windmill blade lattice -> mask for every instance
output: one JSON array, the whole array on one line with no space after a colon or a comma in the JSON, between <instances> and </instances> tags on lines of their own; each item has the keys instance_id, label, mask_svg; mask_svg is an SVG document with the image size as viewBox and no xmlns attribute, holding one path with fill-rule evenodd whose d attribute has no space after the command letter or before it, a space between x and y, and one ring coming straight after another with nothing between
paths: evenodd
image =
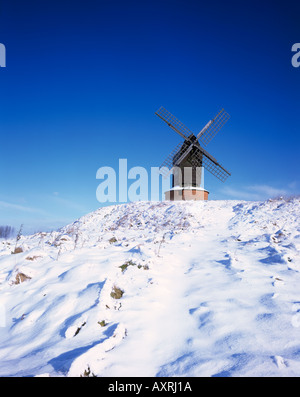
<instances>
[{"instance_id":1,"label":"windmill blade lattice","mask_svg":"<svg viewBox=\"0 0 300 397\"><path fill-rule=\"evenodd\" d=\"M203 133L200 137L198 135L198 137L202 143L206 146L213 138L219 131L228 120L230 117L228 113L222 109L215 117L212 121L212 122L209 126Z\"/></svg>"},{"instance_id":2,"label":"windmill blade lattice","mask_svg":"<svg viewBox=\"0 0 300 397\"><path fill-rule=\"evenodd\" d=\"M184 150L188 149L190 145L185 141L184 142L180 142L172 151L167 157L164 161L160 167L160 171L163 176L165 176L169 175L170 171L166 170L168 169L171 170L174 165L174 159L176 155L180 152L183 147L183 151Z\"/></svg>"},{"instance_id":3,"label":"windmill blade lattice","mask_svg":"<svg viewBox=\"0 0 300 397\"><path fill-rule=\"evenodd\" d=\"M198 161L199 165L201 163L203 167L216 177L223 182L230 176L230 173L226 170L218 163L213 161L209 156L204 153L198 148L196 149L194 153L194 159Z\"/></svg>"},{"instance_id":4,"label":"windmill blade lattice","mask_svg":"<svg viewBox=\"0 0 300 397\"><path fill-rule=\"evenodd\" d=\"M161 107L155 114L168 124L170 127L185 139L189 140L189 136L194 133L190 130L181 122L174 116L168 111L163 107Z\"/></svg>"}]
</instances>

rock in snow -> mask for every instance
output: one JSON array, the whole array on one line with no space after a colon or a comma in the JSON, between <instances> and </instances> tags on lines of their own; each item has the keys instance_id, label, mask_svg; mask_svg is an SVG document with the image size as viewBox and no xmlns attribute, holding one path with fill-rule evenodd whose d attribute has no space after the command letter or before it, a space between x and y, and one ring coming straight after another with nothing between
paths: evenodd
<instances>
[{"instance_id":1,"label":"rock in snow","mask_svg":"<svg viewBox=\"0 0 300 397\"><path fill-rule=\"evenodd\" d=\"M142 202L104 207L55 232L24 236L17 242L23 251L12 255L11 251L14 241L0 241L0 376L241 376L300 376L300 201L295 198L288 200L280 199L261 202L227 201L187 202ZM16 277L21 274L26 275L26 282L16 283Z\"/></svg>"}]
</instances>

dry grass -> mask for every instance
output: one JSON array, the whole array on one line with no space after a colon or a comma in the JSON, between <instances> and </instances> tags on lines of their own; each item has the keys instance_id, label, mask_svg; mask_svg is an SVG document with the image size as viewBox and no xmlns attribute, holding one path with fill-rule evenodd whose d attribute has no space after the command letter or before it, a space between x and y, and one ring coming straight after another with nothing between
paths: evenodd
<instances>
[{"instance_id":1,"label":"dry grass","mask_svg":"<svg viewBox=\"0 0 300 397\"><path fill-rule=\"evenodd\" d=\"M135 264L132 260L129 260L127 261L122 265L118 267L121 268L122 272L124 273L128 266L136 266L136 262Z\"/></svg>"},{"instance_id":2,"label":"dry grass","mask_svg":"<svg viewBox=\"0 0 300 397\"><path fill-rule=\"evenodd\" d=\"M18 274L17 272L16 278L16 282L15 280L14 284L19 284L23 282L31 279L32 278L28 276L23 273L19 272Z\"/></svg>"},{"instance_id":3,"label":"dry grass","mask_svg":"<svg viewBox=\"0 0 300 397\"><path fill-rule=\"evenodd\" d=\"M33 256L31 257L29 256L24 259L28 260L33 261L39 258L41 258L41 256Z\"/></svg>"},{"instance_id":4,"label":"dry grass","mask_svg":"<svg viewBox=\"0 0 300 397\"><path fill-rule=\"evenodd\" d=\"M22 247L17 247L14 249L15 250L10 253L12 254L16 254L24 252L23 251Z\"/></svg>"},{"instance_id":5,"label":"dry grass","mask_svg":"<svg viewBox=\"0 0 300 397\"><path fill-rule=\"evenodd\" d=\"M124 292L124 291L121 290L121 289L114 285L112 290L111 294L110 294L113 299L119 299L123 296Z\"/></svg>"}]
</instances>

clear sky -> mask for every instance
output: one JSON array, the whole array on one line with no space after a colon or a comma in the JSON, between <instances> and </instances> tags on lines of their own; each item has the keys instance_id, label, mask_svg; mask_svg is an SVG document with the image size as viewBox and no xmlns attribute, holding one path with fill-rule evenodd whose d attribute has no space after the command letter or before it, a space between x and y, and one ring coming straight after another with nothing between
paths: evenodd
<instances>
[{"instance_id":1,"label":"clear sky","mask_svg":"<svg viewBox=\"0 0 300 397\"><path fill-rule=\"evenodd\" d=\"M299 162L299 147L300 68L291 66L292 44L300 42L300 1L265 0L255 1L212 0L208 1L184 0L104 0L59 0L2 0L0 7L0 42L6 46L6 68L0 68L0 132L1 136L0 159L0 223L18 227L22 222L26 231L57 228L103 205L96 200L97 179L96 172L99 167L110 166L117 170L119 158L128 158L128 167L140 166L149 169L160 165L168 154L180 141L180 137L153 113L163 105L193 131L198 132L222 107L231 115L230 120L206 149L233 175L224 183L205 172L205 186L210 192L210 199L240 199L253 200L300 193Z\"/></svg>"}]
</instances>

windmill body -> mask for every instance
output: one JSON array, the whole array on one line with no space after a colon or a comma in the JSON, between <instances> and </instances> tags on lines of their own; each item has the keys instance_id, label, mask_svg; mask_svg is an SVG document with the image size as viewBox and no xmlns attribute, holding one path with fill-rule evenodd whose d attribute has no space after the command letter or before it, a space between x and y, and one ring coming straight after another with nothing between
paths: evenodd
<instances>
[{"instance_id":1,"label":"windmill body","mask_svg":"<svg viewBox=\"0 0 300 397\"><path fill-rule=\"evenodd\" d=\"M189 137L190 141L184 141L184 142L178 152L174 155L172 163L173 167L179 167L180 173L182 179L181 181L175 177L173 177L172 186L180 185L183 187L199 187L201 184L201 170L198 169L202 167L202 154L197 151L200 146L195 136L193 135ZM195 156L197 156L197 162L195 162ZM193 145L189 144L193 141ZM188 169L190 169L190 173L188 173ZM176 176L176 170L175 173Z\"/></svg>"},{"instance_id":2,"label":"windmill body","mask_svg":"<svg viewBox=\"0 0 300 397\"><path fill-rule=\"evenodd\" d=\"M223 182L231 175L219 162L204 149L201 145L207 145L222 127L229 118L229 116L223 109L218 113L214 119L210 120L200 132L196 135L191 132L188 128L165 109L162 106L155 114L168 124L170 127L182 137L184 141L179 143L166 159L160 168L160 172L166 177L172 172L172 189L164 193L167 200L208 200L208 191L201 187L202 169L205 168Z\"/></svg>"}]
</instances>

